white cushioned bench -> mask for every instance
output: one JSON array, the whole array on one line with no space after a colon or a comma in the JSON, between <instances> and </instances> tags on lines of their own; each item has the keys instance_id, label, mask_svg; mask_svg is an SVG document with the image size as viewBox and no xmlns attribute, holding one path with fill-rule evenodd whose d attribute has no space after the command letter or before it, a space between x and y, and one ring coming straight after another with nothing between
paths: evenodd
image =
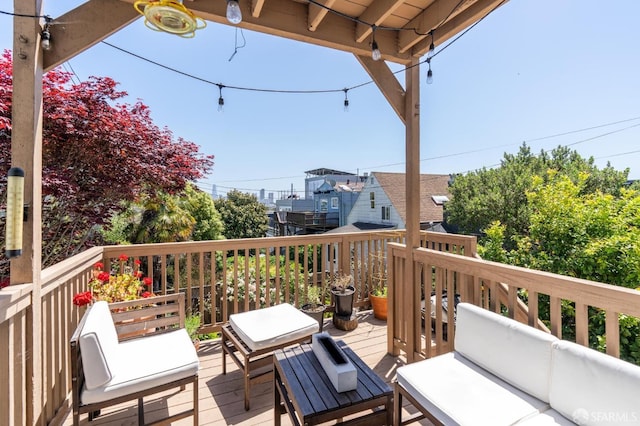
<instances>
[{"instance_id":1,"label":"white cushioned bench","mask_svg":"<svg viewBox=\"0 0 640 426\"><path fill-rule=\"evenodd\" d=\"M226 374L226 356L229 355L244 374L244 399L245 411L250 409L250 389L252 384L271 380L273 363L272 358L273 351L288 346L308 340L312 334L319 331L318 321L287 303L283 303L261 309L230 315L228 324L222 326L222 348L223 374Z\"/></svg>"},{"instance_id":2,"label":"white cushioned bench","mask_svg":"<svg viewBox=\"0 0 640 426\"><path fill-rule=\"evenodd\" d=\"M147 332L144 336L123 341L119 341L109 304L103 301L97 302L89 307L71 340L73 403L74 426L78 424L80 414L89 412L90 421L101 408L127 401L138 399L138 424L144 424L143 397L168 389L192 383L194 396L193 409L181 412L162 421L173 420L193 415L194 425L198 425L198 380L199 360L193 344L184 328L179 328L180 324L184 325L184 317L180 318L179 311L185 303L178 303L180 296L184 300L183 294L175 297L161 296L164 302L172 300L176 303L154 307L160 312L174 311L175 315L171 316L161 314L146 322L152 323L156 321L164 325Z\"/></svg>"},{"instance_id":3,"label":"white cushioned bench","mask_svg":"<svg viewBox=\"0 0 640 426\"><path fill-rule=\"evenodd\" d=\"M435 424L454 425L567 425L640 424L640 367L574 343L560 340L549 334L468 303L459 303L457 310L457 322L453 352L401 367L397 371L394 404L395 424L400 425L426 417ZM403 396L422 412L419 416L402 422L402 400ZM615 417L616 421L604 422Z\"/></svg>"}]
</instances>

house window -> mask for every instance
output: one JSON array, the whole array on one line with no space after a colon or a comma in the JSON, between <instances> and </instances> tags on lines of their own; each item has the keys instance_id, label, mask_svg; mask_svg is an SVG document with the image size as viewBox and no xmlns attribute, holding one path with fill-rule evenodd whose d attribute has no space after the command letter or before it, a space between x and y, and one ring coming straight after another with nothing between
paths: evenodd
<instances>
[{"instance_id":1,"label":"house window","mask_svg":"<svg viewBox=\"0 0 640 426\"><path fill-rule=\"evenodd\" d=\"M320 202L320 210L321 212L325 212L328 211L328 200L326 199L321 199Z\"/></svg>"},{"instance_id":2,"label":"house window","mask_svg":"<svg viewBox=\"0 0 640 426\"><path fill-rule=\"evenodd\" d=\"M331 200L331 208L334 209L338 209L339 207L339 201L338 197L332 197Z\"/></svg>"},{"instance_id":3,"label":"house window","mask_svg":"<svg viewBox=\"0 0 640 426\"><path fill-rule=\"evenodd\" d=\"M390 220L390 213L391 207L389 206L382 206L381 209L381 219L384 220Z\"/></svg>"},{"instance_id":4,"label":"house window","mask_svg":"<svg viewBox=\"0 0 640 426\"><path fill-rule=\"evenodd\" d=\"M370 192L370 208L373 209L375 208L375 194L374 192Z\"/></svg>"}]
</instances>

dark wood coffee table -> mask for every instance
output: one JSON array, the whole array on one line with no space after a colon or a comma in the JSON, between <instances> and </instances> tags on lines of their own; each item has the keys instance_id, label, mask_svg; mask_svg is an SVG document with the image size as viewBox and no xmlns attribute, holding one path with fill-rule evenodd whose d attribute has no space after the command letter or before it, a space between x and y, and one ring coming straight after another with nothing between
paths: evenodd
<instances>
[{"instance_id":1,"label":"dark wood coffee table","mask_svg":"<svg viewBox=\"0 0 640 426\"><path fill-rule=\"evenodd\" d=\"M305 344L275 351L273 356L274 366L274 425L281 425L281 415L287 411L294 425L313 425L333 420L338 420L354 414L362 414L339 424L350 425L392 425L393 392L390 386L378 376L342 341L336 341L357 369L358 386L356 390L340 393L336 391L313 352L311 345Z\"/></svg>"}]
</instances>

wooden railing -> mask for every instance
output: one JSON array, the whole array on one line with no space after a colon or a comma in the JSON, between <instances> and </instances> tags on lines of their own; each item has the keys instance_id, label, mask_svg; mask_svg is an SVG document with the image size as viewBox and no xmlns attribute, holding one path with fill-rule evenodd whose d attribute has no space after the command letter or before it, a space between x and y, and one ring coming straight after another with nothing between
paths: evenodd
<instances>
[{"instance_id":1,"label":"wooden railing","mask_svg":"<svg viewBox=\"0 0 640 426\"><path fill-rule=\"evenodd\" d=\"M340 273L353 275L356 294L354 305L360 307L368 305L368 293L372 283L369 256L376 251L386 250L387 242L403 242L404 234L398 230L372 233L329 234L270 238L104 247L103 260L107 268L118 262L118 257L123 254L141 261L143 273L154 281L154 294L167 294L180 290L186 294L187 306L202 319L201 332L218 331L232 313L258 309L284 302L300 306L305 302L304 296L309 285L322 286L328 298L331 275Z\"/></svg>"},{"instance_id":2,"label":"wooden railing","mask_svg":"<svg viewBox=\"0 0 640 426\"><path fill-rule=\"evenodd\" d=\"M210 317L201 332L216 331L231 313L287 302L297 305L302 304L305 287L313 284L327 286L329 275L338 272L351 273L357 280L357 307L366 305L370 278L361 272L366 266L353 261L353 255L365 252L375 245L382 247L389 241L403 242L402 232L320 235L292 237L107 247L95 247L41 272L40 324L34 324L32 283L14 285L0 290L0 358L0 393L0 424L54 424L67 413L69 406L70 379L69 340L85 309L73 305L73 295L87 290L95 262L102 261L109 267L122 253L141 260L144 273L155 281L157 294L168 294L178 291L186 292L188 304L205 319L207 295L212 306ZM29 340L36 332L41 343L41 351L34 354ZM250 289L246 298L240 298L243 283L261 283Z\"/></svg>"},{"instance_id":3,"label":"wooden railing","mask_svg":"<svg viewBox=\"0 0 640 426\"><path fill-rule=\"evenodd\" d=\"M399 231L368 233L334 234L256 239L103 247L93 248L41 272L41 324L33 324L32 284L13 285L0 291L0 342L8 342L0 347L0 365L9 367L0 371L0 424L55 424L68 410L68 397L71 386L68 342L84 311L71 303L75 294L86 290L94 263L101 261L109 267L122 254L141 260L143 273L154 281L154 291L159 294L185 292L188 306L206 320L201 332L216 331L231 313L287 302L299 306L304 300L305 288L311 285L327 286L330 275L339 272L352 274L356 290L356 306L368 307L368 292L372 287L371 254L387 252L390 293L389 351L396 353L413 345L415 358L425 358L451 349L455 330L452 310L448 311L447 340L444 336L442 312L436 310L433 340L431 334L430 314L423 318L420 310L423 293L435 292L438 307L444 289L450 294L461 293L461 298L492 310L501 310L539 328L537 294L550 295L550 329L558 336L561 331L560 300L576 301L576 340L586 344L587 306L596 306L607 311L607 351L615 355L620 352L616 312L640 317L640 292L478 260L474 238L425 232L420 235L422 248L413 250L414 266L421 285L407 287L403 285L405 260L404 233ZM34 332L41 340L41 353L33 354L29 341ZM522 303L517 293L527 288L530 301L525 311L517 307ZM430 312L430 297L425 297L425 312ZM34 371L42 371L38 377L32 377ZM32 401L43 401L35 408Z\"/></svg>"},{"instance_id":4,"label":"wooden railing","mask_svg":"<svg viewBox=\"0 0 640 426\"><path fill-rule=\"evenodd\" d=\"M482 260L472 256L462 256L421 248L413 250L414 267L419 280L418 284L407 283L404 277L406 257L406 248L399 244L389 244L390 293L391 316L389 343L389 352L396 354L400 351L405 351L409 360L426 358L452 350L455 331L454 309L448 309L445 317L442 309L434 308L435 316L431 318L431 294L435 294L435 307L441 306L444 292L448 295L460 294L460 300L472 303L492 311L502 313L534 327L548 330L559 338L568 330L577 343L589 347L589 309L604 312L606 344L606 353L619 358L621 341L619 323L619 314L640 318L640 291L621 287ZM575 313L575 320L567 321L568 316L563 316L562 303Z\"/></svg>"},{"instance_id":5,"label":"wooden railing","mask_svg":"<svg viewBox=\"0 0 640 426\"><path fill-rule=\"evenodd\" d=\"M102 258L102 248L93 248L43 271L41 277L41 324L33 324L32 284L13 285L0 290L0 366L0 395L0 424L15 425L32 423L37 424L47 424L67 406L67 396L71 388L70 377L69 340L82 314L81 309L73 305L72 300L74 294L86 288L92 265ZM40 337L41 353L34 354L29 340L34 333ZM42 406L33 407L33 401L42 401ZM34 377L37 371L41 372L40 377ZM39 368L34 368L34 363L40 363Z\"/></svg>"}]
</instances>

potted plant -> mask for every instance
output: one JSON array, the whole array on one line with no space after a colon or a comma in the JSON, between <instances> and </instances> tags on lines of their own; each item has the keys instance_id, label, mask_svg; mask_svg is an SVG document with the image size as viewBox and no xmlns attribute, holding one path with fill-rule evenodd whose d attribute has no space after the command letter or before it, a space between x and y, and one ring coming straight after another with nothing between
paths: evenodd
<instances>
[{"instance_id":1,"label":"potted plant","mask_svg":"<svg viewBox=\"0 0 640 426\"><path fill-rule=\"evenodd\" d=\"M333 294L335 302L335 316L350 318L353 312L353 298L355 290L352 276L347 274L335 274L330 280L331 293Z\"/></svg>"},{"instance_id":2,"label":"potted plant","mask_svg":"<svg viewBox=\"0 0 640 426\"><path fill-rule=\"evenodd\" d=\"M130 265L128 256L124 255L120 255L118 259L119 263L113 272L105 271L103 262L96 262L92 271L92 278L88 284L89 290L75 295L73 299L73 303L78 306L83 306L94 302L103 300L109 303L120 302L153 297L152 288L152 280L148 277L144 277L140 269L141 262L136 258L133 262L133 266Z\"/></svg>"},{"instance_id":3,"label":"potted plant","mask_svg":"<svg viewBox=\"0 0 640 426\"><path fill-rule=\"evenodd\" d=\"M324 288L320 285L309 285L306 289L305 302L300 309L306 314L317 320L319 324L319 332L323 332L324 314L326 310Z\"/></svg>"},{"instance_id":4,"label":"potted plant","mask_svg":"<svg viewBox=\"0 0 640 426\"><path fill-rule=\"evenodd\" d=\"M195 347L197 351L200 345L200 341L198 337L198 333L201 322L199 314L189 314L185 319L185 328Z\"/></svg>"},{"instance_id":5,"label":"potted plant","mask_svg":"<svg viewBox=\"0 0 640 426\"><path fill-rule=\"evenodd\" d=\"M371 288L369 292L369 299L371 303L375 319L387 320L387 274L385 257L383 252L379 250L379 252L371 254L372 273L371 278Z\"/></svg>"}]
</instances>

